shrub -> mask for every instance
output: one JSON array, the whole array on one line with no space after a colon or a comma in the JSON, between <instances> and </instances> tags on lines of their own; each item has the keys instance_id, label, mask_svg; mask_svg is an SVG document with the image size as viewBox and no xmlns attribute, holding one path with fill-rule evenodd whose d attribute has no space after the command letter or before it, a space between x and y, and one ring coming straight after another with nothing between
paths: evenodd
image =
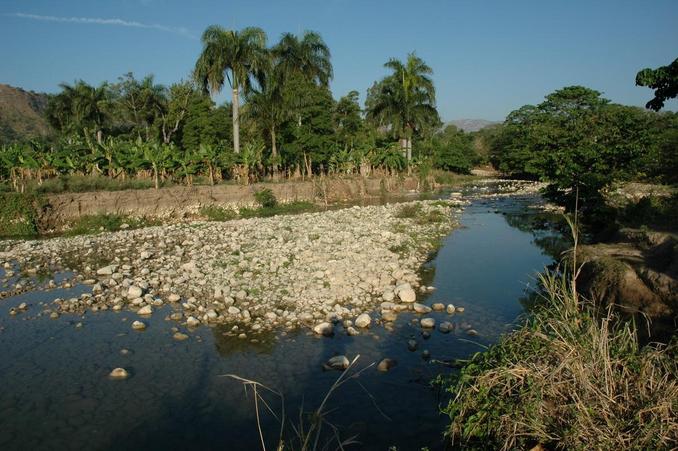
<instances>
[{"instance_id":1,"label":"shrub","mask_svg":"<svg viewBox=\"0 0 678 451\"><path fill-rule=\"evenodd\" d=\"M38 230L36 204L40 200L36 197L29 194L0 192L0 236L7 237L29 237L37 235Z\"/></svg>"},{"instance_id":2,"label":"shrub","mask_svg":"<svg viewBox=\"0 0 678 451\"><path fill-rule=\"evenodd\" d=\"M401 206L395 214L395 217L401 219L414 218L421 214L421 205L417 203L408 204Z\"/></svg>"},{"instance_id":3,"label":"shrub","mask_svg":"<svg viewBox=\"0 0 678 451\"><path fill-rule=\"evenodd\" d=\"M271 208L276 207L277 203L277 199L271 189L267 188L262 189L262 190L255 192L254 196L257 203L263 208Z\"/></svg>"},{"instance_id":4,"label":"shrub","mask_svg":"<svg viewBox=\"0 0 678 451\"><path fill-rule=\"evenodd\" d=\"M71 223L69 228L66 232L66 236L94 234L105 231L117 231L123 229L123 224L127 225L125 228L131 229L140 228L156 224L156 222L144 218L138 219L124 215L114 214L100 214L96 215L86 215L79 218L75 221Z\"/></svg>"},{"instance_id":5,"label":"shrub","mask_svg":"<svg viewBox=\"0 0 678 451\"><path fill-rule=\"evenodd\" d=\"M227 221L235 219L238 217L238 213L236 211L212 205L201 207L199 212L201 216L205 216L208 220L213 221Z\"/></svg>"}]
</instances>

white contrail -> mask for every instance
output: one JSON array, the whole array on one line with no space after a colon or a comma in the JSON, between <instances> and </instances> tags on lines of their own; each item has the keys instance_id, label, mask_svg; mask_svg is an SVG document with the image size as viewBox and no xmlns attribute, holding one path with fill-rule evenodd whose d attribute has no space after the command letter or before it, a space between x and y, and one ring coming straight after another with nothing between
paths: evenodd
<instances>
[{"instance_id":1,"label":"white contrail","mask_svg":"<svg viewBox=\"0 0 678 451\"><path fill-rule=\"evenodd\" d=\"M88 24L109 25L157 30L167 32L178 34L196 40L196 36L192 34L189 30L183 27L172 27L156 24L147 24L139 22L125 20L117 18L99 18L77 17L70 17L52 16L21 13L5 14L8 16L43 21L69 23Z\"/></svg>"}]
</instances>

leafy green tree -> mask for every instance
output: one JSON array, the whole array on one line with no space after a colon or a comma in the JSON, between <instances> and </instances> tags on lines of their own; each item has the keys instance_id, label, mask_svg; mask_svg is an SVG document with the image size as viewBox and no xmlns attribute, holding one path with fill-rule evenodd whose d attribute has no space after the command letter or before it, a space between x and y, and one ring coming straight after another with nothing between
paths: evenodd
<instances>
[{"instance_id":1,"label":"leafy green tree","mask_svg":"<svg viewBox=\"0 0 678 451\"><path fill-rule=\"evenodd\" d=\"M654 69L646 68L638 72L636 76L636 85L641 86L645 86L654 89L654 98L646 104L646 108L658 111L663 108L666 100L674 98L678 95L678 57L671 64Z\"/></svg>"},{"instance_id":2,"label":"leafy green tree","mask_svg":"<svg viewBox=\"0 0 678 451\"><path fill-rule=\"evenodd\" d=\"M339 100L336 105L334 115L335 127L338 141L345 150L352 150L359 133L363 125L363 120L361 116L361 111L358 99L359 93L353 90Z\"/></svg>"},{"instance_id":3,"label":"leafy green tree","mask_svg":"<svg viewBox=\"0 0 678 451\"><path fill-rule=\"evenodd\" d=\"M217 25L212 25L205 30L202 36L203 49L196 63L194 74L195 78L205 91L215 93L220 91L227 79L232 90L233 140L235 154L240 152L239 118L240 92L248 93L253 83L253 78L260 77L269 61L266 55L266 34L262 29L254 27L245 28L239 31L233 30L227 30Z\"/></svg>"},{"instance_id":4,"label":"leafy green tree","mask_svg":"<svg viewBox=\"0 0 678 451\"><path fill-rule=\"evenodd\" d=\"M384 66L392 70L393 74L385 78L368 92L367 109L368 116L374 123L387 126L399 139L402 152L410 162L412 155L412 140L414 135L426 127L440 122L435 103L435 89L431 76L433 71L424 61L411 52L404 63L394 58L388 61Z\"/></svg>"}]
</instances>

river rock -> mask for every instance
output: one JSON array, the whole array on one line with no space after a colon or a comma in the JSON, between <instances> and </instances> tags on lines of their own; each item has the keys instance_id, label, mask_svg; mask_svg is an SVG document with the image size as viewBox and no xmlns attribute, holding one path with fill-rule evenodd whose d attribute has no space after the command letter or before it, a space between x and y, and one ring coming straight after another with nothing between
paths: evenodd
<instances>
[{"instance_id":1,"label":"river rock","mask_svg":"<svg viewBox=\"0 0 678 451\"><path fill-rule=\"evenodd\" d=\"M128 289L127 296L128 299L134 299L141 298L143 294L143 289L135 285L131 285Z\"/></svg>"},{"instance_id":2,"label":"river rock","mask_svg":"<svg viewBox=\"0 0 678 451\"><path fill-rule=\"evenodd\" d=\"M414 303L413 306L414 311L417 313L424 314L429 313L433 310L431 308L425 305L417 303Z\"/></svg>"},{"instance_id":3,"label":"river rock","mask_svg":"<svg viewBox=\"0 0 678 451\"><path fill-rule=\"evenodd\" d=\"M129 373L123 368L114 368L109 375L111 378L118 379L124 379L128 377Z\"/></svg>"},{"instance_id":4,"label":"river rock","mask_svg":"<svg viewBox=\"0 0 678 451\"><path fill-rule=\"evenodd\" d=\"M359 331L352 326L350 326L346 328L346 331L347 335L351 336L355 336L359 335Z\"/></svg>"},{"instance_id":5,"label":"river rock","mask_svg":"<svg viewBox=\"0 0 678 451\"><path fill-rule=\"evenodd\" d=\"M186 323L188 327L197 327L200 325L200 321L194 317L193 316L189 316L186 320Z\"/></svg>"},{"instance_id":6,"label":"river rock","mask_svg":"<svg viewBox=\"0 0 678 451\"><path fill-rule=\"evenodd\" d=\"M392 322L396 320L397 319L397 315L394 311L388 310L382 312L382 319L387 322Z\"/></svg>"},{"instance_id":7,"label":"river rock","mask_svg":"<svg viewBox=\"0 0 678 451\"><path fill-rule=\"evenodd\" d=\"M445 333L445 334L450 332L454 329L454 325L450 322L449 321L445 321L441 323L440 323L438 327L438 329L441 333Z\"/></svg>"},{"instance_id":8,"label":"river rock","mask_svg":"<svg viewBox=\"0 0 678 451\"><path fill-rule=\"evenodd\" d=\"M433 311L444 311L445 309L445 305L442 303L435 303L431 305Z\"/></svg>"},{"instance_id":9,"label":"river rock","mask_svg":"<svg viewBox=\"0 0 678 451\"><path fill-rule=\"evenodd\" d=\"M455 306L452 304L448 304L446 308L446 312L451 315L452 314L454 314L456 309L455 310Z\"/></svg>"},{"instance_id":10,"label":"river rock","mask_svg":"<svg viewBox=\"0 0 678 451\"><path fill-rule=\"evenodd\" d=\"M416 301L416 292L410 287L409 287L401 289L398 293L398 296L401 301L405 303L412 303Z\"/></svg>"},{"instance_id":11,"label":"river rock","mask_svg":"<svg viewBox=\"0 0 678 451\"><path fill-rule=\"evenodd\" d=\"M387 372L393 368L397 365L397 361L393 359L387 358L385 358L381 360L377 366L377 370L381 372Z\"/></svg>"},{"instance_id":12,"label":"river rock","mask_svg":"<svg viewBox=\"0 0 678 451\"><path fill-rule=\"evenodd\" d=\"M409 339L407 343L408 350L414 352L412 351L416 351L418 344L416 340L412 339Z\"/></svg>"},{"instance_id":13,"label":"river rock","mask_svg":"<svg viewBox=\"0 0 678 451\"><path fill-rule=\"evenodd\" d=\"M369 326L371 322L371 318L369 314L365 313L363 313L356 318L355 322L355 326L359 328L365 328Z\"/></svg>"},{"instance_id":14,"label":"river rock","mask_svg":"<svg viewBox=\"0 0 678 451\"><path fill-rule=\"evenodd\" d=\"M464 307L456 307L455 310L455 312L462 313L466 310L465 309Z\"/></svg>"},{"instance_id":15,"label":"river rock","mask_svg":"<svg viewBox=\"0 0 678 451\"><path fill-rule=\"evenodd\" d=\"M172 303L175 303L180 301L181 300L181 296L177 294L173 293L168 296L168 301Z\"/></svg>"},{"instance_id":16,"label":"river rock","mask_svg":"<svg viewBox=\"0 0 678 451\"><path fill-rule=\"evenodd\" d=\"M177 332L173 334L173 338L178 341L183 341L188 339L189 337L188 335L180 332Z\"/></svg>"},{"instance_id":17,"label":"river rock","mask_svg":"<svg viewBox=\"0 0 678 451\"><path fill-rule=\"evenodd\" d=\"M131 325L134 330L143 330L146 328L146 324L143 322L138 320L131 323L133 324Z\"/></svg>"},{"instance_id":18,"label":"river rock","mask_svg":"<svg viewBox=\"0 0 678 451\"><path fill-rule=\"evenodd\" d=\"M420 324L422 328L426 328L431 329L435 327L435 320L434 318L426 317L428 318L423 318L420 320Z\"/></svg>"},{"instance_id":19,"label":"river rock","mask_svg":"<svg viewBox=\"0 0 678 451\"><path fill-rule=\"evenodd\" d=\"M468 329L466 332L467 334L471 336L475 336L479 334L478 333L475 329Z\"/></svg>"},{"instance_id":20,"label":"river rock","mask_svg":"<svg viewBox=\"0 0 678 451\"><path fill-rule=\"evenodd\" d=\"M97 275L111 275L116 271L117 267L118 266L113 265L109 265L98 269L96 272Z\"/></svg>"},{"instance_id":21,"label":"river rock","mask_svg":"<svg viewBox=\"0 0 678 451\"><path fill-rule=\"evenodd\" d=\"M324 368L328 370L338 370L342 371L348 368L350 363L347 357L343 355L338 355L340 356L335 356L331 358L324 364Z\"/></svg>"},{"instance_id":22,"label":"river rock","mask_svg":"<svg viewBox=\"0 0 678 451\"><path fill-rule=\"evenodd\" d=\"M153 310L151 306L150 305L146 305L138 310L137 313L137 314L142 315L151 315L153 312Z\"/></svg>"},{"instance_id":23,"label":"river rock","mask_svg":"<svg viewBox=\"0 0 678 451\"><path fill-rule=\"evenodd\" d=\"M333 335L334 331L334 327L331 323L327 322L323 322L313 327L313 332L318 335L329 336Z\"/></svg>"}]
</instances>

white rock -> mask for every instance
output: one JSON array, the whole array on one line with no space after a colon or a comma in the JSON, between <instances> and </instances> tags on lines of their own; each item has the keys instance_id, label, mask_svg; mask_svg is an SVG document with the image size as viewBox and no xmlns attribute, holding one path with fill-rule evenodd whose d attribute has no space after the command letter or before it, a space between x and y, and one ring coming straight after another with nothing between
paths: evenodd
<instances>
[{"instance_id":1,"label":"white rock","mask_svg":"<svg viewBox=\"0 0 678 451\"><path fill-rule=\"evenodd\" d=\"M365 328L369 326L371 322L371 318L369 314L365 313L363 313L356 318L355 322L355 326L359 328Z\"/></svg>"},{"instance_id":2,"label":"white rock","mask_svg":"<svg viewBox=\"0 0 678 451\"><path fill-rule=\"evenodd\" d=\"M456 309L455 310L455 306L452 304L448 304L446 308L446 310L448 314L454 314Z\"/></svg>"},{"instance_id":3,"label":"white rock","mask_svg":"<svg viewBox=\"0 0 678 451\"><path fill-rule=\"evenodd\" d=\"M137 313L137 314L142 315L151 315L153 312L153 310L151 306L150 305L146 305L138 310Z\"/></svg>"},{"instance_id":4,"label":"white rock","mask_svg":"<svg viewBox=\"0 0 678 451\"><path fill-rule=\"evenodd\" d=\"M330 336L334 333L334 328L332 324L328 322L323 322L313 327L313 330L317 335Z\"/></svg>"},{"instance_id":5,"label":"white rock","mask_svg":"<svg viewBox=\"0 0 678 451\"><path fill-rule=\"evenodd\" d=\"M118 379L123 379L128 377L129 373L123 368L114 368L109 375L111 378Z\"/></svg>"},{"instance_id":6,"label":"white rock","mask_svg":"<svg viewBox=\"0 0 678 451\"><path fill-rule=\"evenodd\" d=\"M112 275L118 267L114 265L109 265L98 269L96 273L98 274L96 275Z\"/></svg>"},{"instance_id":7,"label":"white rock","mask_svg":"<svg viewBox=\"0 0 678 451\"><path fill-rule=\"evenodd\" d=\"M425 305L417 303L414 303L413 306L414 312L422 314L429 313L433 310L431 308Z\"/></svg>"},{"instance_id":8,"label":"white rock","mask_svg":"<svg viewBox=\"0 0 678 451\"><path fill-rule=\"evenodd\" d=\"M128 299L135 299L140 298L143 294L143 289L135 285L131 285L128 289L127 296Z\"/></svg>"},{"instance_id":9,"label":"white rock","mask_svg":"<svg viewBox=\"0 0 678 451\"><path fill-rule=\"evenodd\" d=\"M398 296L402 302L408 303L412 303L416 301L416 292L410 287L411 288L406 288L399 290L398 295Z\"/></svg>"},{"instance_id":10,"label":"white rock","mask_svg":"<svg viewBox=\"0 0 678 451\"><path fill-rule=\"evenodd\" d=\"M421 327L426 328L434 328L435 326L435 319L433 318L422 318L420 321Z\"/></svg>"},{"instance_id":11,"label":"white rock","mask_svg":"<svg viewBox=\"0 0 678 451\"><path fill-rule=\"evenodd\" d=\"M200 325L200 321L194 317L193 316L189 316L186 321L187 326L190 327L197 327Z\"/></svg>"},{"instance_id":12,"label":"white rock","mask_svg":"<svg viewBox=\"0 0 678 451\"><path fill-rule=\"evenodd\" d=\"M136 321L132 322L132 328L136 330L143 330L146 328L146 324L141 321Z\"/></svg>"},{"instance_id":13,"label":"white rock","mask_svg":"<svg viewBox=\"0 0 678 451\"><path fill-rule=\"evenodd\" d=\"M350 363L347 357L343 355L338 355L340 356L335 356L329 359L324 365L325 369L330 369L343 371L348 367Z\"/></svg>"}]
</instances>

